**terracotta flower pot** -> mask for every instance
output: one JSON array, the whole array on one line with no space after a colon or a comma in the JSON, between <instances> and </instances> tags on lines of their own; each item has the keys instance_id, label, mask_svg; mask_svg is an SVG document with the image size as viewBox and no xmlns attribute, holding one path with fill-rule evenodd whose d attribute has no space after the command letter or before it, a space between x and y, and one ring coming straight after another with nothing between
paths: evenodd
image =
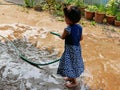
<instances>
[{"instance_id":1,"label":"terracotta flower pot","mask_svg":"<svg viewBox=\"0 0 120 90\"><path fill-rule=\"evenodd\" d=\"M113 25L116 17L114 16L106 15L106 19L108 24L112 24Z\"/></svg>"},{"instance_id":2,"label":"terracotta flower pot","mask_svg":"<svg viewBox=\"0 0 120 90\"><path fill-rule=\"evenodd\" d=\"M95 12L92 12L85 10L85 18L89 20L93 20L93 18L95 14Z\"/></svg>"},{"instance_id":3,"label":"terracotta flower pot","mask_svg":"<svg viewBox=\"0 0 120 90\"><path fill-rule=\"evenodd\" d=\"M114 26L120 26L120 21L116 20L115 20L114 24L116 25Z\"/></svg>"},{"instance_id":4,"label":"terracotta flower pot","mask_svg":"<svg viewBox=\"0 0 120 90\"><path fill-rule=\"evenodd\" d=\"M100 13L96 12L95 15L95 22L99 23L103 23L103 22L105 15L104 13Z\"/></svg>"}]
</instances>

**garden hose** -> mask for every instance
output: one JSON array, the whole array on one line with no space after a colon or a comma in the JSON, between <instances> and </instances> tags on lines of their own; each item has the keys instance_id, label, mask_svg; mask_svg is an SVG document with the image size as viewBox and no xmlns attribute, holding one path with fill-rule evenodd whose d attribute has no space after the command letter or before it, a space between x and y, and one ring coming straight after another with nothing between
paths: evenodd
<instances>
[{"instance_id":1,"label":"garden hose","mask_svg":"<svg viewBox=\"0 0 120 90\"><path fill-rule=\"evenodd\" d=\"M53 32L49 32L52 34L60 37L60 34Z\"/></svg>"},{"instance_id":2,"label":"garden hose","mask_svg":"<svg viewBox=\"0 0 120 90\"><path fill-rule=\"evenodd\" d=\"M7 38L1 35L0 36L1 37L10 42L10 43L14 48L20 58L30 64L37 67L42 66L43 66L55 63L59 61L60 59L55 60L50 62L45 63L41 64L43 63L36 63L31 61L26 57L22 54L20 52L16 46L11 42L13 41L11 41ZM49 32L52 34L57 36L61 36L58 34L53 32Z\"/></svg>"}]
</instances>

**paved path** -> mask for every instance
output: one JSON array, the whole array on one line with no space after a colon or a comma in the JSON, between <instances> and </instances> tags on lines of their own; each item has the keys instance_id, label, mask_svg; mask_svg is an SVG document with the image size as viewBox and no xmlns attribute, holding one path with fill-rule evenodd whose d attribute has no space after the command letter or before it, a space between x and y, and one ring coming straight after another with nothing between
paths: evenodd
<instances>
[{"instance_id":1,"label":"paved path","mask_svg":"<svg viewBox=\"0 0 120 90\"><path fill-rule=\"evenodd\" d=\"M23 5L24 4L24 0L4 0L10 2L17 4L19 4Z\"/></svg>"}]
</instances>

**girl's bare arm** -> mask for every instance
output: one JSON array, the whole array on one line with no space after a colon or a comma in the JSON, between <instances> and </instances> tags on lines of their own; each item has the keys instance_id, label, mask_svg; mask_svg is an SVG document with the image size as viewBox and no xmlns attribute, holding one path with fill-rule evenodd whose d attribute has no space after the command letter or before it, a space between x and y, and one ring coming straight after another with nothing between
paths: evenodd
<instances>
[{"instance_id":1,"label":"girl's bare arm","mask_svg":"<svg viewBox=\"0 0 120 90\"><path fill-rule=\"evenodd\" d=\"M68 34L68 33L65 29L63 33L60 37L61 39L65 39L65 38Z\"/></svg>"},{"instance_id":2,"label":"girl's bare arm","mask_svg":"<svg viewBox=\"0 0 120 90\"><path fill-rule=\"evenodd\" d=\"M84 40L83 39L83 36L82 34L80 41Z\"/></svg>"}]
</instances>

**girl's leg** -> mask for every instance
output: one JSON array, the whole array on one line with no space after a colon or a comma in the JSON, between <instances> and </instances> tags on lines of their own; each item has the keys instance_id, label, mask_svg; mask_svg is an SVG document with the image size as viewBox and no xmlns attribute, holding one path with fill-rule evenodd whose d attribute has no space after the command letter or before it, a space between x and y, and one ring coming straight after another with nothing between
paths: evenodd
<instances>
[{"instance_id":1,"label":"girl's leg","mask_svg":"<svg viewBox=\"0 0 120 90\"><path fill-rule=\"evenodd\" d=\"M64 77L65 82L66 81L70 81L71 83L72 79L73 78L65 77Z\"/></svg>"}]
</instances>

